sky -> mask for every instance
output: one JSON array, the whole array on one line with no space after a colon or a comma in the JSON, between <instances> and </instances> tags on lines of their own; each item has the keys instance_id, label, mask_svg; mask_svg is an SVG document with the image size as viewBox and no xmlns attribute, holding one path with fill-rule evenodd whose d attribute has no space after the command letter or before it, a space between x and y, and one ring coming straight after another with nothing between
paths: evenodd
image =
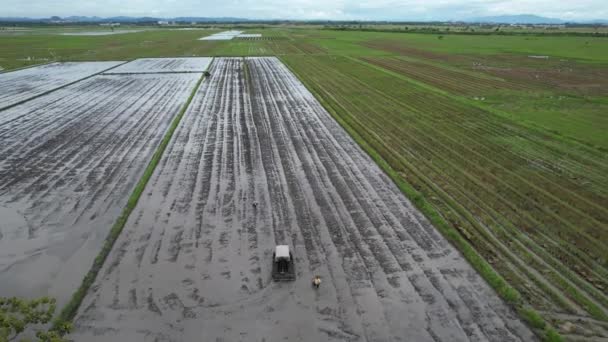
<instances>
[{"instance_id":1,"label":"sky","mask_svg":"<svg viewBox=\"0 0 608 342\"><path fill-rule=\"evenodd\" d=\"M608 19L608 0L219 0L107 0L97 1L75 0L0 0L0 17L10 17L89 16L109 17L114 16L148 16L169 18L182 16L199 17L234 17L256 19L317 19L340 20L458 20L486 16L521 14L531 14L568 20Z\"/></svg>"}]
</instances>

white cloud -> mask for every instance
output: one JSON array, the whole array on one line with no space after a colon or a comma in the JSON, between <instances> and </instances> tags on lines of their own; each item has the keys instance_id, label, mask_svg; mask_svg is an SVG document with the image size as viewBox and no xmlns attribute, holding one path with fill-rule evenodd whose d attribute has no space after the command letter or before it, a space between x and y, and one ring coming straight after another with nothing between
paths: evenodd
<instances>
[{"instance_id":1,"label":"white cloud","mask_svg":"<svg viewBox=\"0 0 608 342\"><path fill-rule=\"evenodd\" d=\"M240 17L262 19L335 19L382 20L455 20L488 15L519 14L534 14L565 19L587 19L608 18L608 2L604 0L587 0L569 1L547 0L389 0L202 0L109 0L99 1L67 0L57 0L50 2L46 0L0 0L1 16L23 16L36 17L80 15L93 16L115 16L119 15L172 17L181 16L222 17Z\"/></svg>"}]
</instances>

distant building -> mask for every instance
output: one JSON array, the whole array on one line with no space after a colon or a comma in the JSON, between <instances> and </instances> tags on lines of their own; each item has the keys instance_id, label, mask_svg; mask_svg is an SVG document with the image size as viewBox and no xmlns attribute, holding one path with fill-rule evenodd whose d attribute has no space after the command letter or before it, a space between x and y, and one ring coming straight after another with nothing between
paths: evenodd
<instances>
[{"instance_id":1,"label":"distant building","mask_svg":"<svg viewBox=\"0 0 608 342\"><path fill-rule=\"evenodd\" d=\"M167 21L158 21L158 23L157 21L158 25L169 25L169 22Z\"/></svg>"},{"instance_id":2,"label":"distant building","mask_svg":"<svg viewBox=\"0 0 608 342\"><path fill-rule=\"evenodd\" d=\"M100 26L107 26L114 27L119 26L122 24L118 23L101 23Z\"/></svg>"}]
</instances>

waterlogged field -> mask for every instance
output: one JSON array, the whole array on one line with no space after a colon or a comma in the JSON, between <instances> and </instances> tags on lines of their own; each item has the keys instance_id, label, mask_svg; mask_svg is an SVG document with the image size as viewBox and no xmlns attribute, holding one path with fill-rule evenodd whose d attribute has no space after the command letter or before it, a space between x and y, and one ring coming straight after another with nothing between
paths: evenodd
<instances>
[{"instance_id":1,"label":"waterlogged field","mask_svg":"<svg viewBox=\"0 0 608 342\"><path fill-rule=\"evenodd\" d=\"M143 30L112 30L110 31L87 31L71 32L61 33L62 35L71 36L101 36L112 35L123 34L140 32Z\"/></svg>"},{"instance_id":2,"label":"waterlogged field","mask_svg":"<svg viewBox=\"0 0 608 342\"><path fill-rule=\"evenodd\" d=\"M130 74L153 73L186 73L190 72L199 73L206 71L212 60L212 58L202 57L192 57L188 58L184 57L185 58L141 58L122 65L107 72L104 74Z\"/></svg>"},{"instance_id":3,"label":"waterlogged field","mask_svg":"<svg viewBox=\"0 0 608 342\"><path fill-rule=\"evenodd\" d=\"M204 41L209 40L213 41L214 40L231 40L239 35L243 32L241 31L229 30L231 31L226 31L220 32L207 36L201 38L198 40Z\"/></svg>"},{"instance_id":4,"label":"waterlogged field","mask_svg":"<svg viewBox=\"0 0 608 342\"><path fill-rule=\"evenodd\" d=\"M49 91L51 91L71 83L114 67L125 62L73 62L69 63L53 63L25 69L13 72L0 74L0 110L24 101Z\"/></svg>"},{"instance_id":5,"label":"waterlogged field","mask_svg":"<svg viewBox=\"0 0 608 342\"><path fill-rule=\"evenodd\" d=\"M161 339L166 341L207 340L254 341L376 341L380 340L453 341L487 340L502 341L533 341L531 332L404 196L390 180L331 117L298 80L277 58L215 58L210 77L200 87L131 217L78 313L74 338L89 341ZM294 283L274 283L270 277L273 247L278 244L290 244L295 251L297 278ZM311 289L311 278L318 273L324 279L320 291Z\"/></svg>"},{"instance_id":6,"label":"waterlogged field","mask_svg":"<svg viewBox=\"0 0 608 342\"><path fill-rule=\"evenodd\" d=\"M0 112L0 249L0 296L20 296L29 298L47 295L57 298L59 304L63 305L79 285L92 263L111 226L117 219L170 122L182 107L202 74L152 74L148 75L99 75Z\"/></svg>"},{"instance_id":7,"label":"waterlogged field","mask_svg":"<svg viewBox=\"0 0 608 342\"><path fill-rule=\"evenodd\" d=\"M518 310L535 331L553 336L542 320L571 340L600 340L608 338L608 256L605 249L608 225L608 92L608 37L592 36L492 35L425 34L323 30L318 27L226 27L202 31L198 29L162 29L112 36L65 36L32 28L23 33L0 35L0 68L10 69L51 60L127 60L150 57L124 66L129 73L180 71L179 62L153 59L158 57L235 56L279 56L340 124L458 249L500 296ZM474 315L498 304L493 296L468 297L470 276L459 286L441 264L409 254L402 230L426 253L424 241L443 246L433 237L414 239L417 225L378 223L398 216L393 210L415 213L407 201L399 200L397 207L386 204L401 196L381 174L361 175L371 167L341 130L330 129L325 113L296 80L272 59L221 59L193 103L144 197L130 220L113 253L79 315L77 336L92 337L98 331L127 338L147 331L162 338L193 337L203 327L216 337L223 328L234 340L282 337L273 324L302 319L302 325L293 328L314 340L400 335L409 320L420 325L408 328L425 338L437 332L440 340L452 340L451 331L462 338L493 337L502 330ZM286 293L269 282L267 252L281 238L297 242L299 280ZM431 309L430 318L459 299L455 315L446 310L449 324L419 333L426 323L420 316L408 316L395 302L417 292L422 301L405 301L416 313ZM429 286L419 286L408 275L396 285L387 280L401 267L406 275L420 267ZM327 281L328 293L309 295L308 278L317 270ZM218 32L236 29L262 37L236 37L231 40L198 40ZM368 324L348 311L357 306L385 317ZM356 184L365 180L383 191L371 201ZM346 190L350 199L322 206L318 196L343 197ZM43 149L32 172L42 174L52 157L42 158ZM48 191L64 177L56 173L44 191ZM376 208L387 216L379 221L367 208ZM245 316L252 314L261 322L259 331ZM154 323L134 323L139 314ZM86 104L79 103L63 111L77 111ZM421 290L433 287L433 301ZM56 250L40 250L40 255L57 255ZM345 296L338 290L346 283L350 289ZM260 204L255 211L250 204L252 197ZM364 280L353 270L366 270ZM446 283L458 294L451 298ZM407 319L391 320L395 312ZM348 263L335 261L336 256L344 256ZM457 275L467 266L460 260ZM508 335L517 335L508 323ZM106 95L121 89L106 89ZM95 320L103 322L96 331Z\"/></svg>"}]
</instances>

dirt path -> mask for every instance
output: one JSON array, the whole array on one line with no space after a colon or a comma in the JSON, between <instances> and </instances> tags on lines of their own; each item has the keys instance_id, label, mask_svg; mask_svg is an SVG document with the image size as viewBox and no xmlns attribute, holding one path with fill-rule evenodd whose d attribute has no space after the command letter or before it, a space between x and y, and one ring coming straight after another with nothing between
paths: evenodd
<instances>
[{"instance_id":1,"label":"dirt path","mask_svg":"<svg viewBox=\"0 0 608 342\"><path fill-rule=\"evenodd\" d=\"M213 62L210 79L203 82L147 188L79 312L73 337L78 341L150 340L155 341L484 341L528 341L536 339L478 275L412 205L370 158L365 154L277 58L230 59L224 57ZM292 283L273 283L270 278L272 248L279 243L291 244L296 254L297 280ZM310 279L318 273L324 279L320 289L313 290Z\"/></svg>"},{"instance_id":2,"label":"dirt path","mask_svg":"<svg viewBox=\"0 0 608 342\"><path fill-rule=\"evenodd\" d=\"M64 304L76 289L89 269L111 227L123 209L134 187L173 118L185 103L201 74L181 74L177 75L97 76L0 112L0 234L0 296L17 296L34 297L49 295L57 298L60 305Z\"/></svg>"}]
</instances>

